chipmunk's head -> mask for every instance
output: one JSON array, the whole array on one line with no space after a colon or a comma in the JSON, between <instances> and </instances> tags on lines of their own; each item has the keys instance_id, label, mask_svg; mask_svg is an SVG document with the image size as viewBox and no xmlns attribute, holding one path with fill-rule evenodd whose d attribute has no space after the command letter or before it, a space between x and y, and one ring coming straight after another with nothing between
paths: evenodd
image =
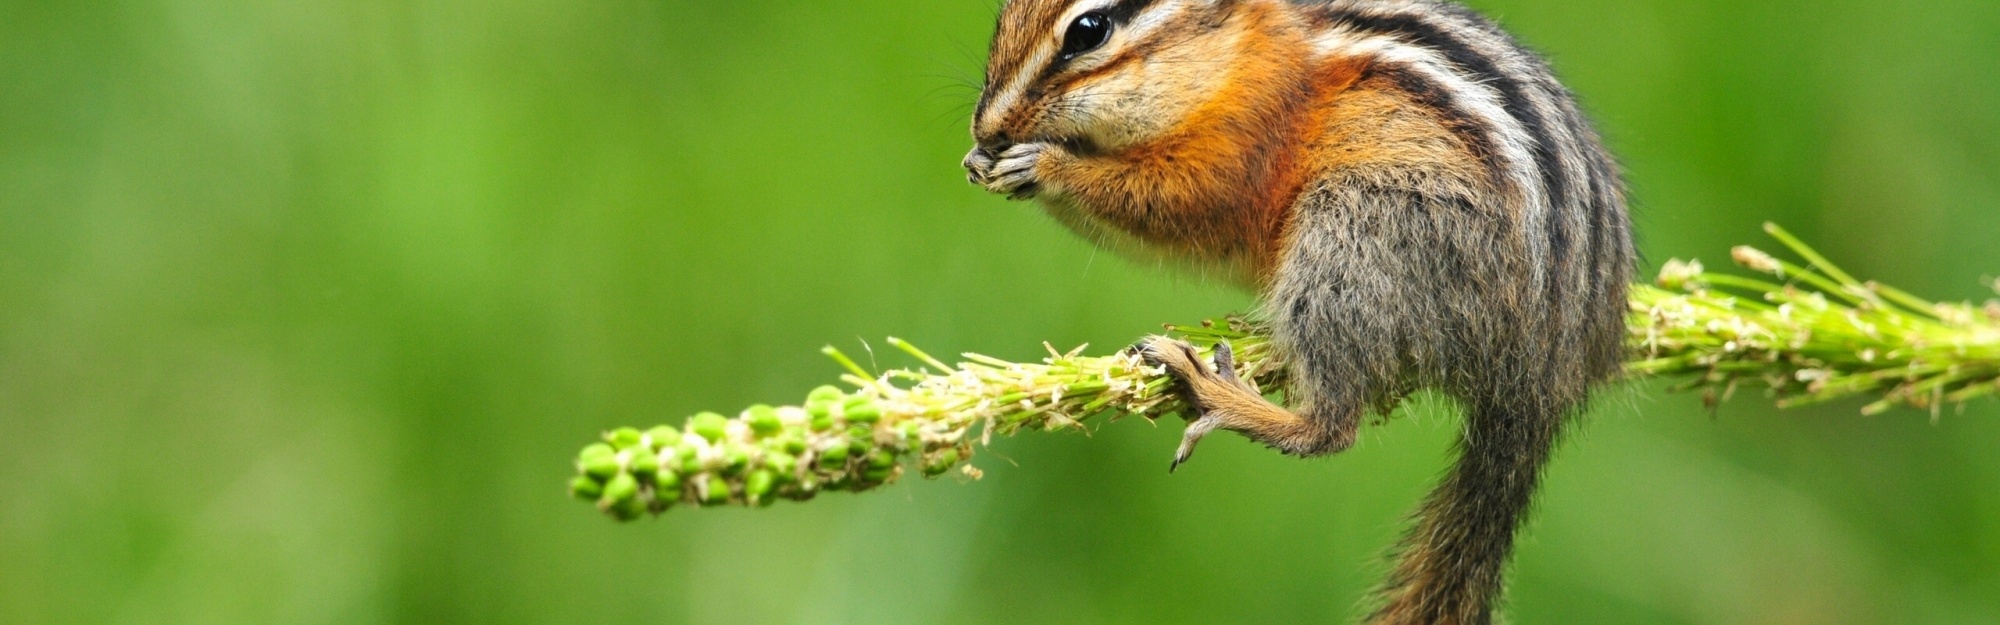
<instances>
[{"instance_id":1,"label":"chipmunk's head","mask_svg":"<svg viewBox=\"0 0 2000 625\"><path fill-rule=\"evenodd\" d=\"M984 87L971 123L976 145L965 161L976 183L1010 148L1031 143L1059 145L1077 155L1117 152L1166 134L1199 105L1223 88L1239 33L1232 32L1230 16L1249 0L1008 0L1001 12L987 67ZM1016 195L1033 194L1032 187Z\"/></svg>"}]
</instances>

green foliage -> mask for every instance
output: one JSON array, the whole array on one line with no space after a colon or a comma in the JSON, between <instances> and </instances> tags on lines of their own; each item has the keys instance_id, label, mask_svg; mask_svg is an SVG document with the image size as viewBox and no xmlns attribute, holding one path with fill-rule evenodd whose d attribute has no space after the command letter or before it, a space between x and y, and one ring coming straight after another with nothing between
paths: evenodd
<instances>
[{"instance_id":1,"label":"green foliage","mask_svg":"<svg viewBox=\"0 0 2000 625\"><path fill-rule=\"evenodd\" d=\"M993 17L991 1L572 0L39 0L0 8L0 623L1170 623L1341 622L1378 578L1380 553L1442 466L1457 420L1419 400L1338 458L1302 463L1223 436L1204 443L1197 463L1166 473L1179 428L1130 418L1085 434L999 438L975 458L985 478L906 479L885 492L762 509L683 510L635 525L612 524L561 498L568 462L589 435L626 425L681 424L694 411L797 398L829 375L816 349L831 340L869 370L910 362L872 337L898 334L942 356L976 349L1009 361L1038 361L1041 341L1110 351L1160 323L1248 308L1248 296L1097 251L1035 212L965 185L966 112ZM1597 120L1630 175L1640 241L1650 257L1723 258L1767 219L1786 224L1855 273L1946 300L1983 299L2000 267L2000 4L1987 0L1476 0L1550 59ZM1981 623L2000 613L2000 410L1985 400L1933 425L1921 409L1854 418L1863 399L1777 412L1745 390L1709 417L1698 401L1641 390L1608 394L1553 464L1509 594L1514 623Z\"/></svg>"},{"instance_id":2,"label":"green foliage","mask_svg":"<svg viewBox=\"0 0 2000 625\"><path fill-rule=\"evenodd\" d=\"M1956 405L2000 391L2000 303L1933 303L1880 283L1858 281L1777 226L1765 228L1808 262L1807 267L1787 262L1750 247L1736 247L1733 257L1739 264L1777 279L1778 283L1704 272L1699 262L1670 261L1662 271L1659 288L1640 287L1633 293L1633 337L1639 360L1628 364L1628 371L1640 375L1693 378L1685 387L1704 388L1711 404L1743 385L1762 386L1777 396L1780 407L1794 407L1867 395L1875 396L1861 411L1871 416L1901 405L1931 410L1934 419L1944 405Z\"/></svg>"}]
</instances>

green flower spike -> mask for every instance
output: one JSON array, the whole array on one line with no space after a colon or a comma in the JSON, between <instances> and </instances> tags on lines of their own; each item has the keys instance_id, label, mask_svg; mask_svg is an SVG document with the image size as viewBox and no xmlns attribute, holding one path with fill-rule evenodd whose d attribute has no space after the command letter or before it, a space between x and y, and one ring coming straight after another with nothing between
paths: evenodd
<instances>
[{"instance_id":1,"label":"green flower spike","mask_svg":"<svg viewBox=\"0 0 2000 625\"><path fill-rule=\"evenodd\" d=\"M850 388L816 387L796 406L752 406L733 419L707 411L677 425L615 429L579 453L569 491L621 521L664 511L676 503L761 506L781 498L804 502L826 489L864 491L897 481L908 467L931 479L956 472L975 480L981 473L968 463L993 434L1082 428L1086 422L1135 415L1152 420L1185 411L1169 376L1128 351L1097 357L1052 349L1040 362L1020 364L972 353L950 366L898 338L887 342L917 361L915 367L871 373L831 346L822 351L848 372L842 379ZM1743 387L1763 387L1785 407L1860 396L1874 399L1862 411L1872 415L1901 405L1932 410L2000 392L2000 303L1932 303L1881 284L1859 282L1778 227L1766 230L1806 263L1801 266L1745 246L1731 254L1736 262L1775 281L1706 272L1699 262L1668 261L1655 285L1634 285L1631 291L1629 376L1679 378L1679 389L1699 389L1712 405ZM1168 330L1169 335L1191 342L1206 359L1220 342L1233 348L1237 376L1260 389L1282 390L1285 380L1263 327L1239 316Z\"/></svg>"}]
</instances>

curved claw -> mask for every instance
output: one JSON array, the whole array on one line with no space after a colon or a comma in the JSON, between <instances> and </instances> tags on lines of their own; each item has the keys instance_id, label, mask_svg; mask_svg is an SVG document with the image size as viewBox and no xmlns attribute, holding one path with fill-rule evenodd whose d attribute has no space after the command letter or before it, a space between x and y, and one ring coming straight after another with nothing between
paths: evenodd
<instances>
[{"instance_id":1,"label":"curved claw","mask_svg":"<svg viewBox=\"0 0 2000 625\"><path fill-rule=\"evenodd\" d=\"M1187 461L1191 456L1195 447L1203 437L1212 432L1220 426L1220 422L1212 416L1206 415L1189 423L1184 431L1182 441L1175 453L1170 468L1170 473L1175 472L1179 466Z\"/></svg>"},{"instance_id":2,"label":"curved claw","mask_svg":"<svg viewBox=\"0 0 2000 625\"><path fill-rule=\"evenodd\" d=\"M1007 196L1011 199L1023 199L1033 196L1039 186L1036 168L1048 146L1040 143L1024 143L1011 146L995 157L982 182L990 192Z\"/></svg>"},{"instance_id":3,"label":"curved claw","mask_svg":"<svg viewBox=\"0 0 2000 625\"><path fill-rule=\"evenodd\" d=\"M1233 370L1233 354L1227 345L1218 344L1215 353L1215 367L1212 371L1208 364L1202 360L1193 345L1183 341L1166 337L1153 337L1136 346L1136 351L1151 365L1164 367L1178 382L1186 396L1190 409L1200 411L1200 415L1189 422L1170 465L1170 474L1187 461L1202 438L1223 426L1221 416L1208 409L1201 397L1194 393L1195 382L1192 378L1219 378L1233 384L1241 385Z\"/></svg>"}]
</instances>

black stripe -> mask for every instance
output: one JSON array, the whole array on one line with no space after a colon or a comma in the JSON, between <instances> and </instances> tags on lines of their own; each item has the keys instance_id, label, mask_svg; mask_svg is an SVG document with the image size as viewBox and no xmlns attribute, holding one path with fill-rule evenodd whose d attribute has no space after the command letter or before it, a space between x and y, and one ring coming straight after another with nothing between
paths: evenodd
<instances>
[{"instance_id":1,"label":"black stripe","mask_svg":"<svg viewBox=\"0 0 2000 625\"><path fill-rule=\"evenodd\" d=\"M1158 0L1120 0L1102 12L1111 19L1114 26L1111 36L1116 37L1118 32L1129 25L1133 17ZM1034 84L1042 84L1066 67L1071 60L1057 56L1049 62L1034 80ZM1068 25L1056 25L1056 32L1061 33L1065 31ZM1057 40L1057 47L1061 48L1061 41ZM1057 34L1058 39L1063 35Z\"/></svg>"},{"instance_id":2,"label":"black stripe","mask_svg":"<svg viewBox=\"0 0 2000 625\"><path fill-rule=\"evenodd\" d=\"M1444 126L1458 136L1495 177L1497 182L1504 179L1505 168L1493 136L1495 131L1484 121L1458 106L1452 91L1426 77L1414 68L1402 64L1373 63L1362 78L1381 77L1392 81L1400 91L1412 98L1417 105L1430 109L1440 116Z\"/></svg>"},{"instance_id":3,"label":"black stripe","mask_svg":"<svg viewBox=\"0 0 2000 625\"><path fill-rule=\"evenodd\" d=\"M1584 139L1592 136L1580 114L1572 114L1572 132L1581 140L1589 140L1589 145L1584 148L1589 178L1589 197L1586 207L1589 232L1588 265L1591 277L1590 290L1593 302L1601 302L1604 294L1612 287L1610 280L1626 280L1606 265L1606 239L1618 235L1607 222L1607 213L1616 209L1615 204L1617 200L1613 186L1615 178L1614 165L1595 140Z\"/></svg>"},{"instance_id":4,"label":"black stripe","mask_svg":"<svg viewBox=\"0 0 2000 625\"><path fill-rule=\"evenodd\" d=\"M1128 24L1132 18L1155 2L1157 0L1120 0L1104 12L1117 24L1122 25Z\"/></svg>"},{"instance_id":5,"label":"black stripe","mask_svg":"<svg viewBox=\"0 0 2000 625\"><path fill-rule=\"evenodd\" d=\"M1556 152L1556 143L1549 134L1548 123L1529 98L1526 89L1519 78L1500 70L1495 62L1440 26L1426 21L1420 15L1402 14L1377 15L1330 8L1324 13L1328 22L1339 22L1366 33L1395 37L1413 45L1435 50L1460 69L1471 74L1468 79L1493 86L1501 95L1504 110L1519 122L1534 144L1532 150L1541 175L1548 204L1546 227L1554 263L1559 267L1567 256L1570 245L1570 234L1561 217L1570 183ZM1505 39L1490 23L1468 11L1461 16L1492 35Z\"/></svg>"}]
</instances>

